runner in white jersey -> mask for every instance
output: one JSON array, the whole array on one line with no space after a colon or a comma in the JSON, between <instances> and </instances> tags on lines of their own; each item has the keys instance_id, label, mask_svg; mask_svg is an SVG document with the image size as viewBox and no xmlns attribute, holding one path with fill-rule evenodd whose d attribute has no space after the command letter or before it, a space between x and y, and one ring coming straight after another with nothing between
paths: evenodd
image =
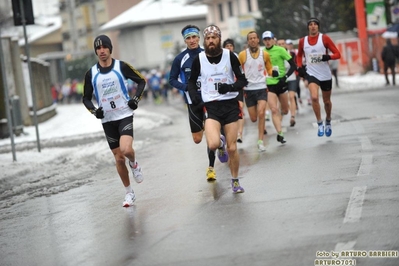
<instances>
[{"instance_id":1,"label":"runner in white jersey","mask_svg":"<svg viewBox=\"0 0 399 266\"><path fill-rule=\"evenodd\" d=\"M318 136L321 137L325 135L329 138L332 134L331 119L332 104L331 100L332 80L331 72L328 63L329 60L338 60L341 56L339 51L331 39L327 35L319 33L320 21L316 18L310 18L307 24L308 26L309 35L304 37L299 40L297 59L298 72L301 77L307 76L308 86L311 96L313 110L317 119L318 129ZM326 116L325 127L321 116L321 110L319 102L319 87L321 88ZM303 66L303 57L305 57L306 63L306 70Z\"/></svg>"},{"instance_id":2,"label":"runner in white jersey","mask_svg":"<svg viewBox=\"0 0 399 266\"><path fill-rule=\"evenodd\" d=\"M238 177L239 169L239 155L237 149L236 141L238 129L238 120L241 113L237 99L238 91L247 85L247 81L240 68L240 64L234 53L221 47L221 33L219 27L212 25L204 29L204 43L205 51L201 52L198 56L194 58L191 69L191 74L188 84L188 90L191 98L196 98L197 86L197 80L200 75L201 96L204 103L205 117L205 133L209 149L215 150L222 148L227 144L227 150L229 157L229 165L232 178L231 183L233 193L241 193L245 191L240 185ZM224 128L225 138L220 139L220 132L222 126ZM236 81L233 80L235 75Z\"/></svg>"},{"instance_id":3,"label":"runner in white jersey","mask_svg":"<svg viewBox=\"0 0 399 266\"><path fill-rule=\"evenodd\" d=\"M258 134L257 145L258 151L262 152L266 150L263 140L265 132L265 115L267 104L267 93L266 76L276 76L278 75L277 71L273 71L269 54L267 52L260 49L260 42L258 34L254 31L250 31L247 35L247 42L248 48L239 53L239 59L246 77L248 81L248 85L244 89L244 97L250 119L253 123L258 122Z\"/></svg>"},{"instance_id":4,"label":"runner in white jersey","mask_svg":"<svg viewBox=\"0 0 399 266\"><path fill-rule=\"evenodd\" d=\"M86 72L84 86L83 99L83 103L88 110L97 118L101 120L108 144L114 156L116 164L116 168L126 191L125 199L123 203L124 208L132 205L136 197L134 192L130 184L129 173L126 164L126 157L134 177L137 183L143 182L143 175L141 169L136 160L135 152L133 148L133 110L137 109L138 105L143 93L146 83L144 77L135 69L130 65L122 61L111 58L112 48L112 43L108 36L102 35L95 38L94 45L94 49L99 62ZM127 78L137 83L137 88L134 96L130 97L127 87ZM92 102L93 93L99 108L96 108Z\"/></svg>"}]
</instances>

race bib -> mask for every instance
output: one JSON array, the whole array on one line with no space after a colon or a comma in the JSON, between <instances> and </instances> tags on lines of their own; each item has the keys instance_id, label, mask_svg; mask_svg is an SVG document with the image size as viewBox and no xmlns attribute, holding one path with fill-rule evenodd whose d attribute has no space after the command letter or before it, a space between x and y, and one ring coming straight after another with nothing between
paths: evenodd
<instances>
[{"instance_id":1,"label":"race bib","mask_svg":"<svg viewBox=\"0 0 399 266\"><path fill-rule=\"evenodd\" d=\"M310 64L318 64L322 62L322 54L309 54L307 59L307 63Z\"/></svg>"}]
</instances>

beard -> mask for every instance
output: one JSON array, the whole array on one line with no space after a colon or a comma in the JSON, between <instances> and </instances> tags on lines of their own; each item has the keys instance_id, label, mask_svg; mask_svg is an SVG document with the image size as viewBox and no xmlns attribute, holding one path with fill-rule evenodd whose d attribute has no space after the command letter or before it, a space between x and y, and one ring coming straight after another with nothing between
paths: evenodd
<instances>
[{"instance_id":1,"label":"beard","mask_svg":"<svg viewBox=\"0 0 399 266\"><path fill-rule=\"evenodd\" d=\"M214 57L222 53L222 48L220 44L220 42L216 43L211 43L214 45L211 47L208 46L210 45L204 45L205 47L205 53L210 56L213 57Z\"/></svg>"}]
</instances>

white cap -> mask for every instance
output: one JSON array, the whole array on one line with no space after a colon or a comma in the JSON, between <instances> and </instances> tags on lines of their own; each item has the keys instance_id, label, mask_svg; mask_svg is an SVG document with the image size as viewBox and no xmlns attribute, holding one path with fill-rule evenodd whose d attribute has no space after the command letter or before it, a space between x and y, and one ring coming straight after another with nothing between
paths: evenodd
<instances>
[{"instance_id":1,"label":"white cap","mask_svg":"<svg viewBox=\"0 0 399 266\"><path fill-rule=\"evenodd\" d=\"M286 44L293 44L293 43L291 39L287 39L286 42Z\"/></svg>"},{"instance_id":2,"label":"white cap","mask_svg":"<svg viewBox=\"0 0 399 266\"><path fill-rule=\"evenodd\" d=\"M274 38L274 36L272 32L270 31L265 31L264 33L263 31L262 38L262 39L267 38Z\"/></svg>"}]
</instances>

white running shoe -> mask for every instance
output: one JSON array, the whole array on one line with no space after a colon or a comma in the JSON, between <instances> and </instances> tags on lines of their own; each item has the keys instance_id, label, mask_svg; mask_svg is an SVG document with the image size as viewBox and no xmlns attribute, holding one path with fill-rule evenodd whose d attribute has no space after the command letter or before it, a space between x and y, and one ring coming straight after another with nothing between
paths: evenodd
<instances>
[{"instance_id":1,"label":"white running shoe","mask_svg":"<svg viewBox=\"0 0 399 266\"><path fill-rule=\"evenodd\" d=\"M262 152L266 151L266 149L262 140L258 140L257 147L258 147L258 151Z\"/></svg>"},{"instance_id":2,"label":"white running shoe","mask_svg":"<svg viewBox=\"0 0 399 266\"><path fill-rule=\"evenodd\" d=\"M125 198L123 203L123 207L128 207L132 206L136 198L135 193L133 192L129 193L126 193Z\"/></svg>"},{"instance_id":3,"label":"white running shoe","mask_svg":"<svg viewBox=\"0 0 399 266\"><path fill-rule=\"evenodd\" d=\"M137 162L136 163L136 168L133 167L131 162L129 160L129 165L132 170L133 176L136 182L139 183L143 182L143 178L144 179L142 171L140 166L139 166Z\"/></svg>"}]
</instances>

